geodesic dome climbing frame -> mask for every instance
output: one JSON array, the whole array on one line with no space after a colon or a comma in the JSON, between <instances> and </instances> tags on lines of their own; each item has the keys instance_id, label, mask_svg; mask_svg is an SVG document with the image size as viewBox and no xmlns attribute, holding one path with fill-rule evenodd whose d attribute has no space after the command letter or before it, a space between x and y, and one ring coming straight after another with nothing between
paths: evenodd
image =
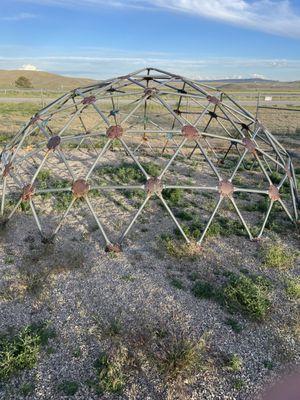
<instances>
[{"instance_id":1,"label":"geodesic dome climbing frame","mask_svg":"<svg viewBox=\"0 0 300 400\"><path fill-rule=\"evenodd\" d=\"M279 205L290 221L294 223L298 220L298 204L297 183L290 155L273 135L249 112L240 105L228 94L199 82L154 68L146 68L136 72L74 90L65 94L35 114L30 120L3 149L1 157L2 165L1 217L6 224L21 209L31 213L44 239L55 237L73 214L73 222L80 224L84 218L79 206L85 204L90 216L105 242L107 250L120 250L122 242L132 229L144 209L155 212L148 207L149 199L158 199L178 231L187 242L194 240L201 244L224 203L236 215L237 221L251 239L262 236L274 205ZM192 214L201 221L199 233L191 238L183 222L174 197L179 193L184 193L180 202L184 210L193 205ZM264 202L264 216L258 215L254 224L253 217ZM204 198L209 198L209 208L204 205ZM121 209L125 215L119 215Z\"/></svg>"}]
</instances>

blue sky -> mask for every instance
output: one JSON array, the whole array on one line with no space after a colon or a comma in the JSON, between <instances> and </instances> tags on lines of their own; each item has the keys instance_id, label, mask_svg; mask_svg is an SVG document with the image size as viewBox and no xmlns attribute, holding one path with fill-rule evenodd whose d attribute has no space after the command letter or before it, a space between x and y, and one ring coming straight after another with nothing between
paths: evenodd
<instances>
[{"instance_id":1,"label":"blue sky","mask_svg":"<svg viewBox=\"0 0 300 400\"><path fill-rule=\"evenodd\" d=\"M0 29L0 69L33 68L66 75L89 77L99 79L123 74L147 66L155 66L174 72L200 79L209 79L263 77L282 80L300 80L300 0L123 0L1 0Z\"/></svg>"}]
</instances>

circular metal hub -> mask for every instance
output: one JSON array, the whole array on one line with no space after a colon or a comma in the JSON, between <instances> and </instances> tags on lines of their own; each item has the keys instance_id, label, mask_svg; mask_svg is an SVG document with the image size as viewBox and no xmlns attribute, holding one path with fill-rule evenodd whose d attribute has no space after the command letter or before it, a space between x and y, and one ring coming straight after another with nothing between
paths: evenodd
<instances>
[{"instance_id":1,"label":"circular metal hub","mask_svg":"<svg viewBox=\"0 0 300 400\"><path fill-rule=\"evenodd\" d=\"M47 144L47 148L50 150L55 150L59 145L61 141L61 138L58 136L54 136L50 138Z\"/></svg>"},{"instance_id":2,"label":"circular metal hub","mask_svg":"<svg viewBox=\"0 0 300 400\"><path fill-rule=\"evenodd\" d=\"M34 194L35 192L35 190L32 184L29 184L23 187L22 197L21 195L22 201L29 201Z\"/></svg>"},{"instance_id":3,"label":"circular metal hub","mask_svg":"<svg viewBox=\"0 0 300 400\"><path fill-rule=\"evenodd\" d=\"M144 91L144 92L146 96L146 97L150 98L149 97L153 96L158 93L158 90L155 88L146 88Z\"/></svg>"},{"instance_id":4,"label":"circular metal hub","mask_svg":"<svg viewBox=\"0 0 300 400\"><path fill-rule=\"evenodd\" d=\"M182 127L182 132L183 136L190 140L194 140L198 138L199 136L199 134L198 129L191 125L186 125Z\"/></svg>"},{"instance_id":5,"label":"circular metal hub","mask_svg":"<svg viewBox=\"0 0 300 400\"><path fill-rule=\"evenodd\" d=\"M72 186L72 191L75 197L78 198L83 197L88 193L89 189L89 184L83 179L79 179L75 181L74 182Z\"/></svg>"},{"instance_id":6,"label":"circular metal hub","mask_svg":"<svg viewBox=\"0 0 300 400\"><path fill-rule=\"evenodd\" d=\"M159 195L162 193L163 187L161 180L158 178L149 178L145 185L145 190L148 196L151 196L155 194Z\"/></svg>"},{"instance_id":7,"label":"circular metal hub","mask_svg":"<svg viewBox=\"0 0 300 400\"><path fill-rule=\"evenodd\" d=\"M116 126L111 126L107 129L106 133L107 137L111 139L115 139L120 137L122 136L124 132L123 128L119 125L114 125Z\"/></svg>"},{"instance_id":8,"label":"circular metal hub","mask_svg":"<svg viewBox=\"0 0 300 400\"><path fill-rule=\"evenodd\" d=\"M226 180L223 180L219 182L219 184L218 189L221 196L226 197L231 197L234 191L234 187L233 185L230 181Z\"/></svg>"},{"instance_id":9,"label":"circular metal hub","mask_svg":"<svg viewBox=\"0 0 300 400\"><path fill-rule=\"evenodd\" d=\"M268 193L269 197L272 201L276 201L280 200L280 196L278 188L274 185L271 185L269 188Z\"/></svg>"},{"instance_id":10,"label":"circular metal hub","mask_svg":"<svg viewBox=\"0 0 300 400\"><path fill-rule=\"evenodd\" d=\"M249 138L243 138L242 142L245 147L250 153L254 154L256 151L256 146L254 142Z\"/></svg>"},{"instance_id":11,"label":"circular metal hub","mask_svg":"<svg viewBox=\"0 0 300 400\"><path fill-rule=\"evenodd\" d=\"M220 103L220 101L217 97L213 96L209 96L211 95L207 96L207 100L211 103L216 105Z\"/></svg>"},{"instance_id":12,"label":"circular metal hub","mask_svg":"<svg viewBox=\"0 0 300 400\"><path fill-rule=\"evenodd\" d=\"M87 105L95 103L96 99L96 97L92 95L92 96L85 97L82 101L82 104Z\"/></svg>"}]
</instances>

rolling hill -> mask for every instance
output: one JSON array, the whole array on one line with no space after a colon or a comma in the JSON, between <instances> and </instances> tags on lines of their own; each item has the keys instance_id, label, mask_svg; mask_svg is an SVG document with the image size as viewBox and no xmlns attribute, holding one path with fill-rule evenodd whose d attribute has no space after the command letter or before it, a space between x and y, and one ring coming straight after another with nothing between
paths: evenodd
<instances>
[{"instance_id":1,"label":"rolling hill","mask_svg":"<svg viewBox=\"0 0 300 400\"><path fill-rule=\"evenodd\" d=\"M95 81L91 79L71 77L67 77L56 74L40 71L14 70L0 70L0 88L15 88L15 81L21 76L28 78L31 82L34 89L38 89L61 90L70 90L74 88L91 84L95 82Z\"/></svg>"}]
</instances>

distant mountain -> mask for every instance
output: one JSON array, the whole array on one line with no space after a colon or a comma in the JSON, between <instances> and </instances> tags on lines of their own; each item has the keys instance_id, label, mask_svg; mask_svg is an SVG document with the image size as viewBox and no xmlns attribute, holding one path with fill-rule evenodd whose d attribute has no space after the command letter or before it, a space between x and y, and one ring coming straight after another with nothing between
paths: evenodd
<instances>
[{"instance_id":1,"label":"distant mountain","mask_svg":"<svg viewBox=\"0 0 300 400\"><path fill-rule=\"evenodd\" d=\"M209 82L213 82L217 83L219 82L224 83L222 82L231 83L260 83L267 82L265 83L274 82L280 82L278 81L260 78L242 78L240 79L228 79L210 80L199 80L199 82L204 82L202 83Z\"/></svg>"},{"instance_id":2,"label":"distant mountain","mask_svg":"<svg viewBox=\"0 0 300 400\"><path fill-rule=\"evenodd\" d=\"M83 86L95 83L96 81L91 79L71 77L67 77L56 74L40 71L18 70L0 70L0 88L15 88L15 82L19 77L23 76L29 79L34 89L38 89L63 90L67 91L73 89L77 87Z\"/></svg>"}]
</instances>

